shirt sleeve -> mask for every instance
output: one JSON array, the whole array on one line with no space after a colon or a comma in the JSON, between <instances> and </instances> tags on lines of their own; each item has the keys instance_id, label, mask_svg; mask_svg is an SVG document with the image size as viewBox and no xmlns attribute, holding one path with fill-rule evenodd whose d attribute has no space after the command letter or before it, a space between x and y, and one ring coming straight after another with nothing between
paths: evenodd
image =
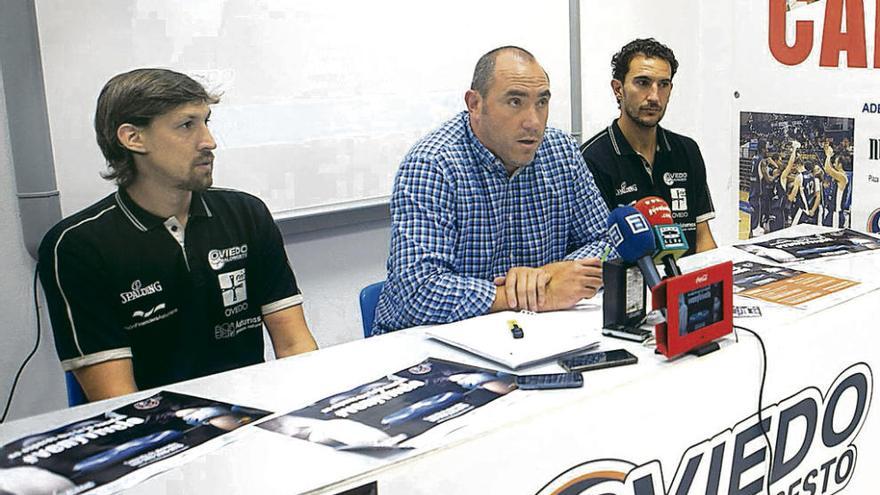
<instances>
[{"instance_id":1,"label":"shirt sleeve","mask_svg":"<svg viewBox=\"0 0 880 495\"><path fill-rule=\"evenodd\" d=\"M609 210L597 186L593 175L588 168L581 154L572 140L571 144L572 150L571 156L573 175L571 192L572 196L573 211L571 216L573 224L572 234L569 244L569 253L565 258L569 260L594 257L617 258L617 253L607 233L607 220L609 216Z\"/></svg>"},{"instance_id":2,"label":"shirt sleeve","mask_svg":"<svg viewBox=\"0 0 880 495\"><path fill-rule=\"evenodd\" d=\"M47 302L57 352L64 370L68 371L112 360L133 357L127 331L120 327L114 311L118 306L118 297L106 284L111 279L95 249L87 242L65 232L58 236L47 236L40 248L39 274Z\"/></svg>"},{"instance_id":3,"label":"shirt sleeve","mask_svg":"<svg viewBox=\"0 0 880 495\"><path fill-rule=\"evenodd\" d=\"M301 304L303 298L287 256L280 231L271 214L263 202L254 198L257 204L254 215L254 220L256 227L256 236L253 242L257 245L256 253L261 273L261 289L260 296L261 314L266 315Z\"/></svg>"},{"instance_id":4,"label":"shirt sleeve","mask_svg":"<svg viewBox=\"0 0 880 495\"><path fill-rule=\"evenodd\" d=\"M695 187L695 194L692 215L696 223L705 222L715 217L715 212L707 182L707 177L705 164L699 146L691 139L688 148L688 153L690 156L690 161L694 166L693 172L696 174Z\"/></svg>"},{"instance_id":5,"label":"shirt sleeve","mask_svg":"<svg viewBox=\"0 0 880 495\"><path fill-rule=\"evenodd\" d=\"M377 318L379 330L393 330L424 324L451 322L487 313L494 301L495 289L491 281L458 275L460 260L456 259L455 243L458 237L458 225L456 221L454 179L446 176L439 159L407 156L399 169L391 201L392 227L391 249L388 264L389 274L383 293Z\"/></svg>"}]
</instances>

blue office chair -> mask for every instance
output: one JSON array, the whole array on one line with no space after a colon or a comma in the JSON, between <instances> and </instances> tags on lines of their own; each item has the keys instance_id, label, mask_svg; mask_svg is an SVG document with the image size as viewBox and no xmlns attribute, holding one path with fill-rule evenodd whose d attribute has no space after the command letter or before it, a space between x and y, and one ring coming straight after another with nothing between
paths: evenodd
<instances>
[{"instance_id":1,"label":"blue office chair","mask_svg":"<svg viewBox=\"0 0 880 495\"><path fill-rule=\"evenodd\" d=\"M380 294L385 282L381 281L367 286L360 291L360 307L362 318L364 337L367 338L371 336L372 328L375 317L375 313Z\"/></svg>"},{"instance_id":2,"label":"blue office chair","mask_svg":"<svg viewBox=\"0 0 880 495\"><path fill-rule=\"evenodd\" d=\"M67 389L67 394L69 407L73 407L79 405L87 403L88 401L82 389L75 376L72 372L69 371L65 373L65 377Z\"/></svg>"}]
</instances>

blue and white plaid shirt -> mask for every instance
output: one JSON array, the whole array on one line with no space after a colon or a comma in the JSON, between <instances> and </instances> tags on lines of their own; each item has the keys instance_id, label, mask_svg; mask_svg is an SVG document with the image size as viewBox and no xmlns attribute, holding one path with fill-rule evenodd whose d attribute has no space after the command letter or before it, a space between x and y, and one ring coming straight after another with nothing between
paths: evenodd
<instances>
[{"instance_id":1,"label":"blue and white plaid shirt","mask_svg":"<svg viewBox=\"0 0 880 495\"><path fill-rule=\"evenodd\" d=\"M388 276L377 307L374 334L425 324L452 322L483 314L489 310L495 298L494 277L504 275L513 266L537 267L556 261L600 256L610 244L604 230L609 212L573 139L559 129L547 128L533 162L509 176L501 161L478 140L471 129L467 112L462 112L416 143L404 158L396 176L391 202L392 230L390 254L387 265Z\"/></svg>"}]
</instances>

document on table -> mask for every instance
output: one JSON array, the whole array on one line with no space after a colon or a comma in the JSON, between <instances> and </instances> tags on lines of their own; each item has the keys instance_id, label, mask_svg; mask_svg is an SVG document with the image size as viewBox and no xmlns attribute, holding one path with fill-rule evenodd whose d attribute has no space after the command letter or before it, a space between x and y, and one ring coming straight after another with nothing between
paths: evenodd
<instances>
[{"instance_id":1,"label":"document on table","mask_svg":"<svg viewBox=\"0 0 880 495\"><path fill-rule=\"evenodd\" d=\"M573 310L542 313L538 314L532 313L508 311L490 314L431 328L425 332L429 337L472 353L515 370L555 358L572 352L589 348L598 344L600 317L586 315L590 310ZM523 333L523 338L513 338L510 321L515 321Z\"/></svg>"}]
</instances>

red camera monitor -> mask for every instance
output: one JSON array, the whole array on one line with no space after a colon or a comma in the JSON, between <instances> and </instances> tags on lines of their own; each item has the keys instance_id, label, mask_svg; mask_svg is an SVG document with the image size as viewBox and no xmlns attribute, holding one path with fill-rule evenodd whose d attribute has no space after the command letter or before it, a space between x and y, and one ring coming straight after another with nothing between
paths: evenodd
<instances>
[{"instance_id":1,"label":"red camera monitor","mask_svg":"<svg viewBox=\"0 0 880 495\"><path fill-rule=\"evenodd\" d=\"M652 309L667 308L667 322L655 325L655 337L658 350L668 358L672 358L689 351L697 352L715 340L732 332L733 320L733 287L732 262L729 261L677 276L665 279L652 290Z\"/></svg>"}]
</instances>

